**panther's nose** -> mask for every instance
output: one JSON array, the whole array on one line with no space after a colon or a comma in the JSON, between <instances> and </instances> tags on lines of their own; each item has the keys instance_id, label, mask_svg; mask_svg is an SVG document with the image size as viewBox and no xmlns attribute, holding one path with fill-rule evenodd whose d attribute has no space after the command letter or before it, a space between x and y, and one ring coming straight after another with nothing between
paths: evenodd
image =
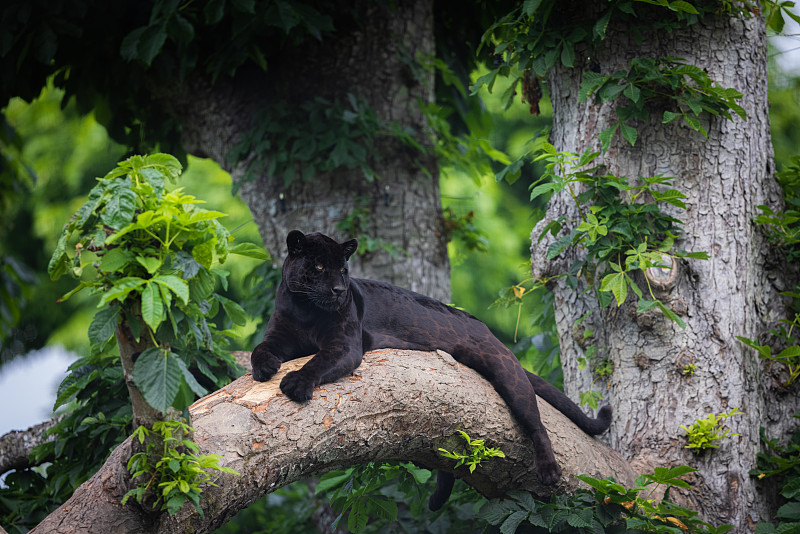
<instances>
[{"instance_id":1,"label":"panther's nose","mask_svg":"<svg viewBox=\"0 0 800 534\"><path fill-rule=\"evenodd\" d=\"M341 297L339 296L343 295L346 290L347 289L343 286L339 285L340 286L335 286L331 289L336 297Z\"/></svg>"}]
</instances>

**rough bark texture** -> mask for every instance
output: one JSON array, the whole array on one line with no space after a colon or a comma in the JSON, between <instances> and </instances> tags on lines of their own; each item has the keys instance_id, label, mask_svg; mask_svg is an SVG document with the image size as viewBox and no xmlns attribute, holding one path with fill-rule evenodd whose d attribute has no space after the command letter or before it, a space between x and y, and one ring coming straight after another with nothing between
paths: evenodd
<instances>
[{"instance_id":1,"label":"rough bark texture","mask_svg":"<svg viewBox=\"0 0 800 534\"><path fill-rule=\"evenodd\" d=\"M245 164L228 165L226 152L252 127L252 117L262 104L276 100L292 107L316 97L345 102L348 92L369 103L380 119L397 122L420 133L426 126L416 101L430 102L433 98L433 75L429 72L427 80L418 80L401 58L432 55L434 51L432 1L406 0L385 4L361 0L342 4L336 24L338 31L321 42L312 41L302 46L289 48L281 59L270 64L268 73L239 74L234 81L222 80L213 85L203 79L190 80L183 91L162 96L167 106L181 118L183 144L188 152L213 158L231 173L234 182L241 182ZM282 177L262 176L255 181L242 183L240 194L250 207L266 247L278 261L285 253L285 240L289 230L320 231L339 239L349 237L336 230L337 223L352 212L356 198L366 199L370 217L364 222L366 234L403 249L409 254L393 257L386 251L370 252L351 261L353 274L391 282L449 303L449 264L444 237L437 175L434 161L422 162L397 140L386 136L367 148L381 158L375 169L381 179L368 183L359 169L333 171L307 182L297 179L286 189Z\"/></svg>"},{"instance_id":2,"label":"rough bark texture","mask_svg":"<svg viewBox=\"0 0 800 534\"><path fill-rule=\"evenodd\" d=\"M580 482L568 475L582 472L595 476L614 476L622 483L631 484L634 476L626 461L604 444L584 434L561 414L540 400L542 420L550 435L556 456L565 473L557 487L542 487L535 476L534 451L500 397L482 377L443 352L429 353L386 349L368 353L354 375L316 389L313 400L300 405L287 399L278 388L282 375L305 364L307 357L285 364L276 377L265 383L255 383L249 374L195 403L190 409L196 440L203 454L213 453L223 455L222 464L237 470L242 476L225 475L216 481L220 486L207 488L201 500L205 518L186 505L176 516L146 517L136 505L119 506L119 501L130 484L124 466L130 451L130 439L117 448L100 471L76 491L73 497L32 531L46 533L209 532L263 495L299 479L359 463L389 460L411 460L432 468L452 469L452 461L437 455L436 449L461 447L463 442L456 431L461 430L505 451L506 457L489 460L472 474L460 469L456 473L487 496L499 496L514 488L542 494L574 491Z\"/></svg>"},{"instance_id":3,"label":"rough bark texture","mask_svg":"<svg viewBox=\"0 0 800 534\"><path fill-rule=\"evenodd\" d=\"M640 46L623 29L611 27L601 49L591 52L604 74L625 68L632 57L681 57L702 68L722 87L734 87L745 95L740 102L747 112L748 120L713 118L705 121L708 140L678 121L662 126L660 109L651 110L652 120L639 126L635 148L617 136L603 160L609 173L628 177L662 175L677 177L674 186L689 196L686 211L666 210L684 221L685 235L675 246L689 251L707 251L712 259L679 262L674 283L666 282L656 295L687 323L684 331L658 313L637 314L635 301L600 311L595 298L568 288L561 282L553 287L567 393L575 399L592 386L591 370L578 370L578 361L588 346L582 332L592 327L595 336L589 341L614 361L614 371L603 391L614 408L614 420L606 440L641 472L660 466L688 464L700 469L691 481L694 489L685 496L710 522L735 524L738 532L744 532L765 516L768 507L749 473L759 449L759 426L768 427L773 434L785 432L798 405L796 393L782 391L754 354L735 339L735 335L756 338L785 313L779 291L790 289L752 219L759 204L780 205L780 190L774 178L767 111L766 49L763 20L717 17L669 34L650 33ZM598 134L617 119L612 104L577 103L582 69L557 69L549 81L554 110L553 144L559 149L581 153L587 147L599 148ZM746 414L725 421L738 436L724 440L719 448L698 456L686 449L686 433L679 428L709 414L729 411L736 406ZM546 260L547 239L537 244L541 225L533 231L532 261L535 278L565 271L575 255ZM552 199L546 220L562 215L574 220L578 216L571 199L564 196ZM690 362L698 367L692 376L680 372ZM585 323L575 327L576 320L588 311L594 312Z\"/></svg>"},{"instance_id":4,"label":"rough bark texture","mask_svg":"<svg viewBox=\"0 0 800 534\"><path fill-rule=\"evenodd\" d=\"M22 469L30 466L29 456L33 449L39 445L55 439L55 436L45 436L46 431L56 425L64 416L60 416L31 427L23 431L12 431L0 437L0 475L13 469Z\"/></svg>"}]
</instances>

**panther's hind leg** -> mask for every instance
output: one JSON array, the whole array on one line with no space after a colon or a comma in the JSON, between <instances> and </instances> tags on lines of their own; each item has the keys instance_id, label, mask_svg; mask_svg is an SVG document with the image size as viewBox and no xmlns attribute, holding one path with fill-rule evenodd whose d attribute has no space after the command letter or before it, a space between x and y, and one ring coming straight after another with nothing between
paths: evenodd
<instances>
[{"instance_id":1,"label":"panther's hind leg","mask_svg":"<svg viewBox=\"0 0 800 534\"><path fill-rule=\"evenodd\" d=\"M478 339L473 338L470 346L458 345L452 348L452 355L459 362L474 369L487 379L508 405L512 413L525 430L534 445L537 476L544 485L552 485L557 483L561 475L561 469L555 459L549 437L541 421L534 388L514 354L498 340L491 335L487 337L482 336Z\"/></svg>"}]
</instances>

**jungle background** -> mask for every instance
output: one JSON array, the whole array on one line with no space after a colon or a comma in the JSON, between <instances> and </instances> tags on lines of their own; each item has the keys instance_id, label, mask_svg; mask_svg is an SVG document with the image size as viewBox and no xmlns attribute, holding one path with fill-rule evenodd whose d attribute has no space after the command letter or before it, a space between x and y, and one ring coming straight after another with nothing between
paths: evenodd
<instances>
[{"instance_id":1,"label":"jungle background","mask_svg":"<svg viewBox=\"0 0 800 534\"><path fill-rule=\"evenodd\" d=\"M93 183L132 151L130 147L114 142L92 112L83 112L51 82L30 102L15 97L3 105L4 127L0 137L6 158L0 177L2 220L0 227L0 259L2 266L0 325L0 380L8 368L23 368L44 347L61 347L73 356L89 353L88 328L95 310L96 298L82 294L56 306L55 302L71 288L71 280L50 281L45 270L63 224L80 205ZM543 170L528 159L515 183L495 177L506 166L497 160L490 167L483 161L474 166L485 170L479 175L464 170L463 166L439 162L442 209L462 224L447 245L451 268L451 303L477 316L516 352L524 366L559 386L561 379L557 343L548 293L539 292L524 299L521 310L491 305L502 293L530 275L530 231L543 214L543 204L528 203L529 187ZM475 140L484 140L514 162L536 151L536 143L545 138L551 115L545 94L540 104L541 115L531 115L529 105L516 98L508 109L502 96L507 88L500 79L490 94L484 86L452 120L454 127ZM260 340L269 311L270 291L279 280L271 264L248 259L231 258L226 265L232 272L225 297L240 303L251 316L230 345L232 350L249 350ZM211 160L187 156L188 165L179 185L208 203L205 207L229 214L223 222L238 240L262 244L248 207L233 193L230 176ZM268 496L225 527L223 532L286 532L317 528L311 514L321 505L302 483ZM783 52L773 47L770 68L770 119L777 171L790 166L800 144L800 77L778 64ZM0 493L0 524L12 531L24 531L57 502L61 496L51 495L23 503L16 496ZM450 511L431 520L430 530L444 532L473 513L475 496L462 486ZM488 59L481 58L461 82L464 98L469 92L468 86L486 71ZM55 385L46 384L50 392L36 388L36 396L55 395ZM17 399L4 400L3 416L9 412ZM22 517L14 510L26 506L35 512ZM0 435L12 429L0 425ZM81 475L69 481L79 485ZM41 413L41 421L52 414ZM278 258L281 251L269 251Z\"/></svg>"}]
</instances>

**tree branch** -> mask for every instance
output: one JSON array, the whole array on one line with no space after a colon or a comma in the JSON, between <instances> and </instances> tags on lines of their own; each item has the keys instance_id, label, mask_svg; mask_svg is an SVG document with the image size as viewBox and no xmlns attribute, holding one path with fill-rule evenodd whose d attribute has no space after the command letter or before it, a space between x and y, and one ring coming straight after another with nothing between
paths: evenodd
<instances>
[{"instance_id":1,"label":"tree branch","mask_svg":"<svg viewBox=\"0 0 800 534\"><path fill-rule=\"evenodd\" d=\"M33 426L23 431L11 431L4 435L0 436L0 474L15 469L22 469L30 466L29 456L34 447L53 440L55 436L49 436L45 437L45 432L57 424L64 416L62 415L50 420Z\"/></svg>"},{"instance_id":2,"label":"tree branch","mask_svg":"<svg viewBox=\"0 0 800 534\"><path fill-rule=\"evenodd\" d=\"M433 469L452 469L453 461L436 454L439 447L461 450L465 445L456 431L461 429L473 437L486 439L488 445L500 448L507 456L486 461L471 475L463 467L455 472L487 497L501 496L512 489L524 489L539 495L574 492L581 482L568 475L581 473L602 477L613 475L622 484L632 484L634 475L626 461L606 445L583 433L561 414L540 399L541 420L549 432L555 453L565 475L556 487L541 487L535 475L534 450L500 397L482 377L441 351L433 353L389 349L369 352L355 374L315 389L313 400L300 404L289 400L278 390L282 375L303 365L308 358L288 362L270 382L256 383L249 374L196 402L190 409L196 440L203 454L220 454L224 458L220 463L239 472L241 476L223 475L216 482L220 486L207 488L201 499L203 518L189 505L175 515L148 516L134 503L123 507L118 503L131 484L124 465L130 453L130 438L114 451L102 469L78 489L70 499L31 532L75 532L210 532L265 494L297 480L339 468L372 461L409 460Z\"/></svg>"}]
</instances>

